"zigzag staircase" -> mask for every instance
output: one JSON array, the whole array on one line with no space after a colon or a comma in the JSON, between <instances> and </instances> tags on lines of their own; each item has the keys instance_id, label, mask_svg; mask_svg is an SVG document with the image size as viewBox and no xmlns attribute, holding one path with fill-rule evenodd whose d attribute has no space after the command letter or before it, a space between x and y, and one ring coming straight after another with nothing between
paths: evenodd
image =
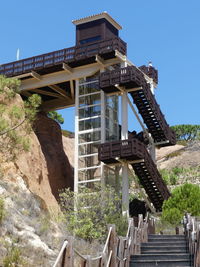
<instances>
[{"instance_id":1,"label":"zigzag staircase","mask_svg":"<svg viewBox=\"0 0 200 267\"><path fill-rule=\"evenodd\" d=\"M110 94L120 92L120 88L129 92L134 102L148 129L148 130L157 146L162 146L175 145L176 141L175 134L170 128L166 121L164 116L161 111L150 88L150 81L156 83L157 83L157 72L154 68L142 66L140 69L134 66L130 66L128 67L105 72L100 74L100 87L105 93ZM129 161L150 199L157 211L161 211L163 201L170 196L168 189L158 171L156 166L146 148L145 144L134 138L132 139L102 144L99 149L99 159L107 164L114 164L124 159Z\"/></svg>"},{"instance_id":2,"label":"zigzag staircase","mask_svg":"<svg viewBox=\"0 0 200 267\"><path fill-rule=\"evenodd\" d=\"M129 92L132 97L134 102L146 125L154 140L154 142L159 144L160 146L173 145L176 143L175 133L172 131L166 121L164 116L161 111L159 106L156 101L155 98L150 89L150 85L145 78L145 74L141 70L134 66L130 66L128 67L119 69L111 71L107 71L101 74L100 79L100 87L104 92L109 93L120 91L116 85L122 86L126 90ZM153 77L155 82L156 82L155 74Z\"/></svg>"},{"instance_id":3,"label":"zigzag staircase","mask_svg":"<svg viewBox=\"0 0 200 267\"><path fill-rule=\"evenodd\" d=\"M157 211L161 211L163 201L169 198L170 194L167 187L163 181L161 176L158 171L156 166L147 150L145 145L136 138L126 140L104 143L99 148L99 159L106 164L113 164L120 163L121 160L128 160L132 166L135 172L154 206Z\"/></svg>"}]
</instances>

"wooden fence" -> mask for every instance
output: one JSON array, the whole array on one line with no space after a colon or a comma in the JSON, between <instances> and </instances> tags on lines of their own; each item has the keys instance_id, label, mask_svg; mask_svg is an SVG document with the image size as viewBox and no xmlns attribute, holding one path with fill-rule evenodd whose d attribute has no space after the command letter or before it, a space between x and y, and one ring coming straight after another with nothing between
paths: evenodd
<instances>
[{"instance_id":1,"label":"wooden fence","mask_svg":"<svg viewBox=\"0 0 200 267\"><path fill-rule=\"evenodd\" d=\"M80 263L77 267L129 267L130 256L140 254L141 243L148 241L148 234L155 233L155 227L154 220L149 218L148 213L146 217L143 221L143 216L139 215L138 225L136 227L133 219L129 219L127 233L125 237L117 236L115 225L109 225L109 229L106 241L102 252L100 256L94 258L89 255L85 256L78 252L73 246L73 238L70 238L65 241L64 242L55 263L52 267L74 267L75 254L80 257Z\"/></svg>"},{"instance_id":2,"label":"wooden fence","mask_svg":"<svg viewBox=\"0 0 200 267\"><path fill-rule=\"evenodd\" d=\"M186 214L184 217L183 221L184 225L184 229L186 237L188 244L190 254L194 257L194 267L200 267L200 220L196 219L198 218L193 217L189 214Z\"/></svg>"}]
</instances>

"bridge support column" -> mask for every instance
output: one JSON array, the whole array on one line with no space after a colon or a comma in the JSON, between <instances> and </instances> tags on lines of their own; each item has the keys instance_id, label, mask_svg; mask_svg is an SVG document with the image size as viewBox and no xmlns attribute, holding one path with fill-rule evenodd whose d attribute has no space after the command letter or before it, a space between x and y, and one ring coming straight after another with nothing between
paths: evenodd
<instances>
[{"instance_id":1,"label":"bridge support column","mask_svg":"<svg viewBox=\"0 0 200 267\"><path fill-rule=\"evenodd\" d=\"M129 211L129 189L128 170L128 164L124 163L122 167L122 207L123 211ZM123 92L122 96L121 97L121 119L122 123L121 132L121 139L124 140L128 139L128 104L127 97L128 97L126 92Z\"/></svg>"},{"instance_id":2,"label":"bridge support column","mask_svg":"<svg viewBox=\"0 0 200 267\"><path fill-rule=\"evenodd\" d=\"M74 164L74 192L78 193L78 136L79 128L78 119L78 115L79 97L79 80L76 80L75 91L75 147Z\"/></svg>"}]
</instances>

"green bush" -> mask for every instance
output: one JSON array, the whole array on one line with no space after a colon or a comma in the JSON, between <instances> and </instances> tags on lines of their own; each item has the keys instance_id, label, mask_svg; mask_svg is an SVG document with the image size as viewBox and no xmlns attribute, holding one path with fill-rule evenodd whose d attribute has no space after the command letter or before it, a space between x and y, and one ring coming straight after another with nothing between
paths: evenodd
<instances>
[{"instance_id":1,"label":"green bush","mask_svg":"<svg viewBox=\"0 0 200 267\"><path fill-rule=\"evenodd\" d=\"M163 169L158 171L160 172L163 179L166 185L176 185L178 181L179 177L179 176L182 172L182 168L178 168L176 167L171 170L169 170Z\"/></svg>"},{"instance_id":2,"label":"green bush","mask_svg":"<svg viewBox=\"0 0 200 267\"><path fill-rule=\"evenodd\" d=\"M200 187L197 185L189 184L187 183L183 185L175 188L172 192L172 194L170 198L164 202L162 209L162 220L166 221L172 224L179 224L183 216L186 212L190 213L193 216L199 216L200 214Z\"/></svg>"},{"instance_id":3,"label":"green bush","mask_svg":"<svg viewBox=\"0 0 200 267\"><path fill-rule=\"evenodd\" d=\"M84 239L91 242L95 239L101 241L105 239L107 235L107 224L115 224L118 234L123 235L126 233L127 223L127 219L122 216L121 203L120 198L116 194L111 188L106 188L102 191L98 191L94 192L93 190L84 188L86 189L82 189L81 193L77 194L68 190L63 191L60 195L60 199L61 207L64 213L66 219L67 227L68 231L72 232L76 236Z\"/></svg>"}]
</instances>

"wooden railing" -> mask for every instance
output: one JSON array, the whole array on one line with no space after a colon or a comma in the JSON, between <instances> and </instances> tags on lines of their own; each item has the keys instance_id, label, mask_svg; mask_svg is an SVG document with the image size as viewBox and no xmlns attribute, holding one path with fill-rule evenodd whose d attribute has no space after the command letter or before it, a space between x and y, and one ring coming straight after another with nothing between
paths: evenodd
<instances>
[{"instance_id":1,"label":"wooden railing","mask_svg":"<svg viewBox=\"0 0 200 267\"><path fill-rule=\"evenodd\" d=\"M67 48L60 50L28 58L6 64L0 65L0 74L10 77L27 73L34 70L37 71L46 68L54 67L63 63L68 63L68 64L76 62L76 61L91 57L99 54L100 55L108 53L117 50L124 55L126 55L126 43L119 38L120 37L116 37L108 40L103 40L95 43Z\"/></svg>"},{"instance_id":2,"label":"wooden railing","mask_svg":"<svg viewBox=\"0 0 200 267\"><path fill-rule=\"evenodd\" d=\"M127 233L125 237L118 236L116 232L115 225L110 225L107 237L102 253L97 257L92 257L89 255L86 256L77 251L73 246L72 238L70 238L66 241L64 241L63 245L60 251L55 263L52 267L73 267L75 260L75 254L80 257L80 264L75 266L79 267L89 267L93 266L98 267L129 267L130 256L133 255L140 254L141 248L141 243L148 241L148 234L155 233L155 229L154 220L150 219L148 215L146 217L143 221L143 216L139 215L138 225L136 227L134 224L134 220L129 218L128 228Z\"/></svg>"},{"instance_id":3,"label":"wooden railing","mask_svg":"<svg viewBox=\"0 0 200 267\"><path fill-rule=\"evenodd\" d=\"M118 159L135 160L137 160L144 159L147 152L145 145L140 141L136 138L131 138L131 139L115 141L104 143L100 145L99 144L98 155L99 160L105 163L105 164L114 163L119 163Z\"/></svg>"},{"instance_id":4,"label":"wooden railing","mask_svg":"<svg viewBox=\"0 0 200 267\"><path fill-rule=\"evenodd\" d=\"M197 218L193 217L189 214L186 214L184 217L183 221L184 225L184 230L188 244L190 254L194 257L194 267L200 267L200 222Z\"/></svg>"}]
</instances>

